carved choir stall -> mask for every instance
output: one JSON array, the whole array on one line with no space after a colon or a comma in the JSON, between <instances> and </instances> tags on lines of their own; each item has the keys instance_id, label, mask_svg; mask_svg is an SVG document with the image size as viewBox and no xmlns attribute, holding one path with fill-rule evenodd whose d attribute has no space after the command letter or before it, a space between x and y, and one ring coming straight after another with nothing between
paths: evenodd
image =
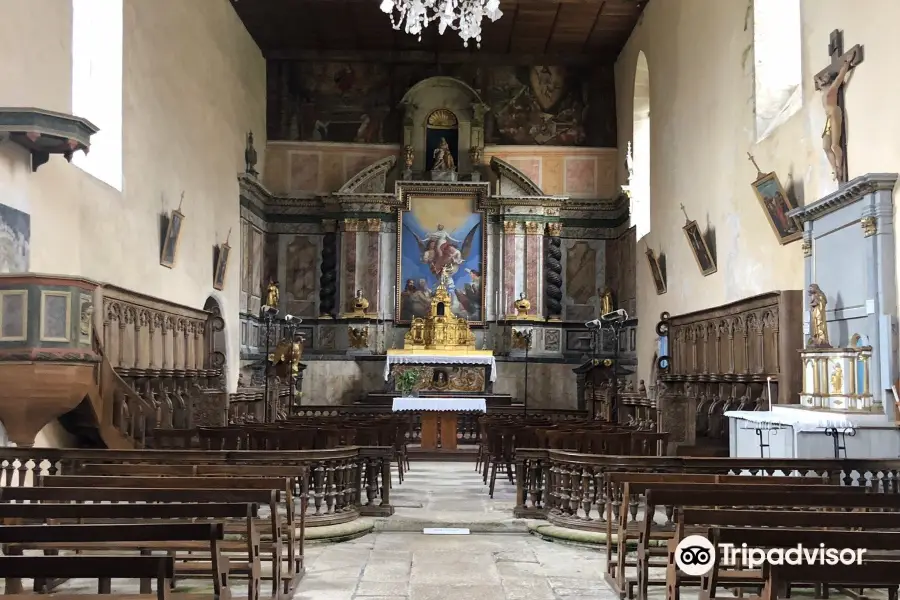
<instances>
[{"instance_id":1,"label":"carved choir stall","mask_svg":"<svg viewBox=\"0 0 900 600\"><path fill-rule=\"evenodd\" d=\"M803 347L802 332L802 292L797 290L771 292L713 308L671 317L661 323L657 330L667 334L669 354L661 358L657 402L661 429L670 432L669 453L704 455L728 455L728 422L723 415L726 411L767 409L770 404L797 404L801 387L801 368L798 350Z\"/></svg>"}]
</instances>

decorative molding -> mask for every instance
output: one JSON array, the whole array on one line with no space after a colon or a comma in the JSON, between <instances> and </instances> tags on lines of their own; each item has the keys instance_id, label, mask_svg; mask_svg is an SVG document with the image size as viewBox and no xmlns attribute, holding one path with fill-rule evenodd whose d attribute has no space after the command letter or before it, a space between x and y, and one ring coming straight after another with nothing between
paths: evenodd
<instances>
[{"instance_id":1,"label":"decorative molding","mask_svg":"<svg viewBox=\"0 0 900 600\"><path fill-rule=\"evenodd\" d=\"M879 191L887 191L892 192L899 176L895 173L870 173L858 177L846 183L836 191L809 205L792 210L788 213L788 217L796 217L802 222L813 221L850 204L857 202L867 195Z\"/></svg>"},{"instance_id":2,"label":"decorative molding","mask_svg":"<svg viewBox=\"0 0 900 600\"><path fill-rule=\"evenodd\" d=\"M549 237L557 237L561 236L562 224L561 222L550 222L546 224L546 232Z\"/></svg>"},{"instance_id":3,"label":"decorative molding","mask_svg":"<svg viewBox=\"0 0 900 600\"><path fill-rule=\"evenodd\" d=\"M801 245L804 257L811 257L812 253L812 242L808 239L804 239Z\"/></svg>"},{"instance_id":4,"label":"decorative molding","mask_svg":"<svg viewBox=\"0 0 900 600\"><path fill-rule=\"evenodd\" d=\"M866 216L861 219L860 222L865 237L871 237L877 233L877 221L876 217L872 216Z\"/></svg>"},{"instance_id":5,"label":"decorative molding","mask_svg":"<svg viewBox=\"0 0 900 600\"><path fill-rule=\"evenodd\" d=\"M490 162L490 167L497 175L501 180L501 192L502 190L502 179L507 179L520 190L526 196L546 196L539 186L518 169L507 162L493 155Z\"/></svg>"},{"instance_id":6,"label":"decorative molding","mask_svg":"<svg viewBox=\"0 0 900 600\"><path fill-rule=\"evenodd\" d=\"M542 235L543 223L535 221L526 221L524 224L526 235Z\"/></svg>"},{"instance_id":7,"label":"decorative molding","mask_svg":"<svg viewBox=\"0 0 900 600\"><path fill-rule=\"evenodd\" d=\"M351 178L336 192L333 195L337 197L345 196L351 194L380 194L385 192L387 174L393 168L397 161L397 156L393 155L379 160L365 168Z\"/></svg>"}]
</instances>

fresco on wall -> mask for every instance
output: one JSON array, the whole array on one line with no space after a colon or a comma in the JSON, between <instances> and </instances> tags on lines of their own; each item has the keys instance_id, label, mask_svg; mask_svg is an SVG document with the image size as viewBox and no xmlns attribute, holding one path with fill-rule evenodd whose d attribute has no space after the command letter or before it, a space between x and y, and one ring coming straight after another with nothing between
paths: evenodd
<instances>
[{"instance_id":1,"label":"fresco on wall","mask_svg":"<svg viewBox=\"0 0 900 600\"><path fill-rule=\"evenodd\" d=\"M21 273L29 270L30 241L30 215L6 205L0 203L0 273Z\"/></svg>"},{"instance_id":2,"label":"fresco on wall","mask_svg":"<svg viewBox=\"0 0 900 600\"><path fill-rule=\"evenodd\" d=\"M615 145L615 105L604 101L605 94L614 99L614 85L611 75L599 69L605 75L597 80L604 85L591 87L593 72L557 66L508 66L446 65L315 62L273 60L269 62L268 133L271 140L327 141L350 143L400 143L402 131L402 112L398 105L410 87L427 78L439 75L455 77L474 88L490 107L485 124L486 142L496 144L559 145ZM598 94L598 106L604 107L595 126L589 127L589 90ZM605 139L590 139L599 135Z\"/></svg>"},{"instance_id":3,"label":"fresco on wall","mask_svg":"<svg viewBox=\"0 0 900 600\"><path fill-rule=\"evenodd\" d=\"M412 196L410 200L410 210L401 212L398 236L398 263L400 267L398 293L400 322L408 322L415 317L423 317L429 314L432 296L444 268L450 266L450 282L451 309L454 314L475 323L483 320L483 292L481 277L485 270L484 237L484 214L475 210L475 199L465 197L440 197Z\"/></svg>"},{"instance_id":4,"label":"fresco on wall","mask_svg":"<svg viewBox=\"0 0 900 600\"><path fill-rule=\"evenodd\" d=\"M587 138L585 126L587 120L588 106L587 87L581 84L582 79L562 66L532 66L528 67L502 67L491 69L488 75L486 101L491 107L485 136L489 142L504 144L557 145L585 145Z\"/></svg>"}]
</instances>

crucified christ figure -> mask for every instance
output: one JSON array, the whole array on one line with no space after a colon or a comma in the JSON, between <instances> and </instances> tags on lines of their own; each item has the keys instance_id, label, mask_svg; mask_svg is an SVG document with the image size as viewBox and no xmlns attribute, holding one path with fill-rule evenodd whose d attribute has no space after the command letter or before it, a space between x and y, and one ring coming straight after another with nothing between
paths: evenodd
<instances>
[{"instance_id":1,"label":"crucified christ figure","mask_svg":"<svg viewBox=\"0 0 900 600\"><path fill-rule=\"evenodd\" d=\"M822 100L826 118L825 128L822 134L823 148L832 167L834 177L839 183L845 181L844 166L843 137L843 129L844 113L839 98L839 93L851 68L851 64L856 56L855 52L844 59L836 76L830 82L827 74L820 76L816 82L818 89L822 91Z\"/></svg>"}]
</instances>

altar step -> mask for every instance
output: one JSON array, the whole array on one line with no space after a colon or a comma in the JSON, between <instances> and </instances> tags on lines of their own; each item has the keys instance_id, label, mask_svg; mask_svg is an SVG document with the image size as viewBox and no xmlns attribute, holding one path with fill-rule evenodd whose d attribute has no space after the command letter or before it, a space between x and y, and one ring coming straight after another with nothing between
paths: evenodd
<instances>
[{"instance_id":1,"label":"altar step","mask_svg":"<svg viewBox=\"0 0 900 600\"><path fill-rule=\"evenodd\" d=\"M429 461L452 462L475 462L477 453L477 446L466 446L460 447L455 450L431 449L426 450L416 446L408 446L408 454L411 461Z\"/></svg>"}]
</instances>

